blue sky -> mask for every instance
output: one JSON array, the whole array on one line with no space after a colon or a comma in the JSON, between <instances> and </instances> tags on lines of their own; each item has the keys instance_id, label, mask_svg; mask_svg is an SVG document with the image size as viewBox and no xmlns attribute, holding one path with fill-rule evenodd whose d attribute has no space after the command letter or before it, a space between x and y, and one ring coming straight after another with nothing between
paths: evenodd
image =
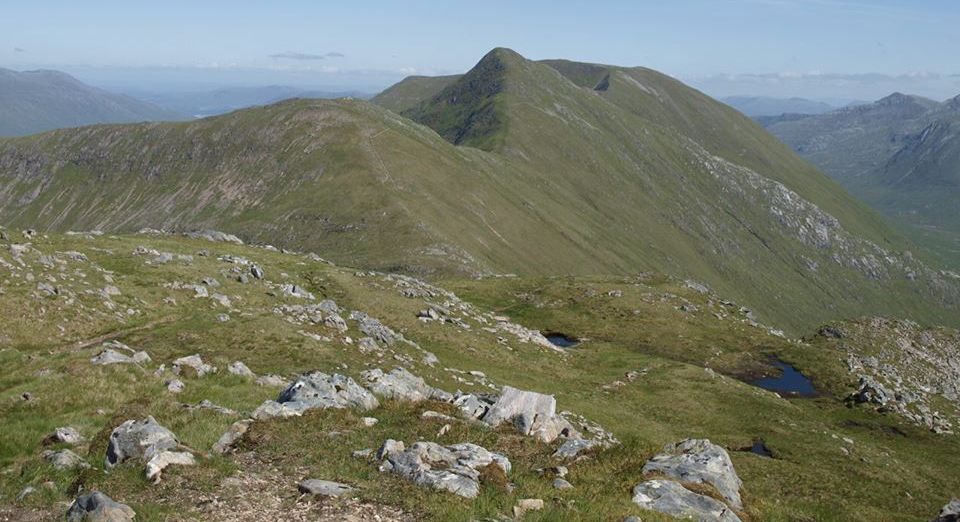
<instances>
[{"instance_id":1,"label":"blue sky","mask_svg":"<svg viewBox=\"0 0 960 522\"><path fill-rule=\"evenodd\" d=\"M685 80L716 95L757 94L827 98L876 98L896 89L941 98L960 94L960 2L949 0L815 0L529 1L377 1L329 2L298 0L252 1L34 1L5 3L0 18L0 66L16 69L45 67L66 70L93 84L126 88L165 89L230 85L290 84L299 86L379 89L409 74L439 74L465 71L493 46L507 46L532 59L559 58L652 67Z\"/></svg>"}]
</instances>

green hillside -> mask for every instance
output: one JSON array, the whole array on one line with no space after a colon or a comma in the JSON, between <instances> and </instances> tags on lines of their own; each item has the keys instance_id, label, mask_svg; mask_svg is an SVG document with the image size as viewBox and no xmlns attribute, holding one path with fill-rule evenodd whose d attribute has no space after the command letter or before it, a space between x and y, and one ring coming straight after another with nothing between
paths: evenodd
<instances>
[{"instance_id":1,"label":"green hillside","mask_svg":"<svg viewBox=\"0 0 960 522\"><path fill-rule=\"evenodd\" d=\"M0 452L0 517L9 520L60 520L76 495L97 490L134 509L137 522L176 520L304 520L459 521L509 518L521 498L543 499L543 509L525 514L524 521L620 521L633 514L651 522L676 520L631 503L632 488L655 475L643 471L645 463L665 446L687 438L706 438L727 452L741 482L741 521L929 520L959 490L959 438L875 404L845 404L863 372L874 374L899 395L919 397L911 412L924 405L955 426L960 422L960 402L944 398L955 390L960 338L956 330L925 330L909 322L876 319L830 325L805 340L777 337L734 302L666 276L450 279L440 287L412 278L330 265L312 255L165 235L41 235L28 239L11 229L0 232L0 316L0 421L6 433ZM367 386L368 370L402 368L443 391L496 396L508 386L554 395L559 413L592 429L581 431L587 440L609 431L620 443L591 448L574 460L553 456L564 440L541 442L508 424L492 429L444 400L378 395L375 409L317 408L290 417L259 417L223 451L213 449L222 435L307 372L339 373ZM377 450L387 439L455 444L472 443L502 454L512 463L508 473L481 475L476 499L417 485L395 473L380 472L383 460L361 450ZM171 465L153 482L145 476L144 459L133 458L107 469L105 459L113 430L127 421L149 417L178 436L178 451L193 455L194 465ZM791 399L743 382L778 373L769 364L774 357L790 362L813 379L817 397ZM297 484L307 478L336 481L356 488L347 496L323 499L298 493ZM562 332L581 341L563 352L533 341L536 330ZM77 441L47 438L60 426L76 429ZM847 360L866 361L878 357L884 364L849 369ZM722 499L710 485L686 484L694 491ZM909 364L901 364L896 354L904 344L911 347ZM558 489L554 480L562 476L572 488ZM758 442L768 456L749 451Z\"/></svg>"},{"instance_id":2,"label":"green hillside","mask_svg":"<svg viewBox=\"0 0 960 522\"><path fill-rule=\"evenodd\" d=\"M564 62L532 62L509 50L496 48L472 70L438 90L419 89L422 99L401 115L361 100L292 101L189 123L92 127L0 142L0 220L20 228L135 231L145 227L174 230L214 228L285 248L308 248L340 263L441 277L452 275L634 274L651 270L700 281L754 309L759 318L794 332L826 320L869 313L900 315L928 322L957 323L958 282L955 276L925 263L923 254L830 180L737 111L652 70Z\"/></svg>"}]
</instances>

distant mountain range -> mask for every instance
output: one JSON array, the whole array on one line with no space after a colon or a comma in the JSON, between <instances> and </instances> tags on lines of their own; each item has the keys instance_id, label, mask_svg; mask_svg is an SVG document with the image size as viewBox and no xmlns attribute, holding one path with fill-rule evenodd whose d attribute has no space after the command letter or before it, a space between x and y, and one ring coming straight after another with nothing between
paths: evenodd
<instances>
[{"instance_id":1,"label":"distant mountain range","mask_svg":"<svg viewBox=\"0 0 960 522\"><path fill-rule=\"evenodd\" d=\"M772 116L779 116L785 114L822 114L838 108L822 101L816 101L797 97L789 98L781 98L757 96L731 96L720 99L725 103L735 108L749 117Z\"/></svg>"},{"instance_id":2,"label":"distant mountain range","mask_svg":"<svg viewBox=\"0 0 960 522\"><path fill-rule=\"evenodd\" d=\"M134 96L174 112L195 117L203 117L222 114L244 108L269 104L292 98L319 98L328 99L346 97L369 98L371 94L358 91L324 91L280 85L276 86L223 88L209 91L185 92L139 93Z\"/></svg>"},{"instance_id":3,"label":"distant mountain range","mask_svg":"<svg viewBox=\"0 0 960 522\"><path fill-rule=\"evenodd\" d=\"M920 97L896 93L873 103L834 111L822 115L804 116L790 115L762 120L767 129L804 157L836 179L852 192L886 214L909 226L907 231L942 254L946 258L960 267L960 96L942 103Z\"/></svg>"},{"instance_id":4,"label":"distant mountain range","mask_svg":"<svg viewBox=\"0 0 960 522\"><path fill-rule=\"evenodd\" d=\"M180 114L131 97L112 93L87 85L62 72L46 70L20 72L0 68L0 136L21 136L58 128L71 127L101 123L123 123L183 119Z\"/></svg>"},{"instance_id":5,"label":"distant mountain range","mask_svg":"<svg viewBox=\"0 0 960 522\"><path fill-rule=\"evenodd\" d=\"M253 241L312 251L346 265L418 274L489 277L511 273L534 276L617 274L629 279L649 270L699 281L754 308L757 317L797 331L840 316L880 313L944 323L959 323L960 278L927 262L923 252L839 186L741 113L652 69L551 60L534 62L506 48L488 52L466 75L438 78L410 77L373 99L293 100L190 122L88 127L0 141L0 220L9 226L45 230L94 229L132 232L144 227L172 230L216 228Z\"/></svg>"}]
</instances>

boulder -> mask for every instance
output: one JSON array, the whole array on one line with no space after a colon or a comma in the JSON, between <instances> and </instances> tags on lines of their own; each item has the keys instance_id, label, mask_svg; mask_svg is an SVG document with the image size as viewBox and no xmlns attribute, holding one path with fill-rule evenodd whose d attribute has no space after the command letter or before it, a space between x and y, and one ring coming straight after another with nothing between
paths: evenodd
<instances>
[{"instance_id":1,"label":"boulder","mask_svg":"<svg viewBox=\"0 0 960 522\"><path fill-rule=\"evenodd\" d=\"M665 447L663 452L655 456L646 463L642 469L643 473L658 473L675 480L688 483L704 483L712 485L727 501L732 507L738 510L743 508L739 491L742 483L737 475L727 451L705 439L687 439Z\"/></svg>"},{"instance_id":2,"label":"boulder","mask_svg":"<svg viewBox=\"0 0 960 522\"><path fill-rule=\"evenodd\" d=\"M307 410L317 408L354 408L364 411L378 407L379 403L375 397L351 378L340 374L327 375L321 372L316 372L302 376L281 392L276 401L267 401L254 412L254 418L259 419L277 416L283 417L300 415Z\"/></svg>"},{"instance_id":3,"label":"boulder","mask_svg":"<svg viewBox=\"0 0 960 522\"><path fill-rule=\"evenodd\" d=\"M633 502L643 509L663 513L679 518L691 519L701 522L740 522L739 517L725 504L712 498L692 492L676 482L664 480L650 480L637 485L633 491Z\"/></svg>"},{"instance_id":4,"label":"boulder","mask_svg":"<svg viewBox=\"0 0 960 522\"><path fill-rule=\"evenodd\" d=\"M242 245L244 244L241 239L234 235L215 230L203 230L199 231L186 232L184 235L193 239L202 239L214 242L227 242Z\"/></svg>"},{"instance_id":5,"label":"boulder","mask_svg":"<svg viewBox=\"0 0 960 522\"><path fill-rule=\"evenodd\" d=\"M573 427L567 422L556 414L556 401L553 396L530 391L521 390L508 386L504 386L500 397L488 410L481 420L492 426L497 426L505 422L510 422L523 434L535 437L544 442L551 442L563 434L570 435L574 433Z\"/></svg>"},{"instance_id":6,"label":"boulder","mask_svg":"<svg viewBox=\"0 0 960 522\"><path fill-rule=\"evenodd\" d=\"M308 479L298 483L298 489L301 494L333 497L337 497L354 492L354 488L345 484L325 480L315 479Z\"/></svg>"},{"instance_id":7,"label":"boulder","mask_svg":"<svg viewBox=\"0 0 960 522\"><path fill-rule=\"evenodd\" d=\"M560 490L565 490L572 489L575 487L571 483L566 480L562 478L555 478L553 482L553 488Z\"/></svg>"},{"instance_id":8,"label":"boulder","mask_svg":"<svg viewBox=\"0 0 960 522\"><path fill-rule=\"evenodd\" d=\"M240 376L245 377L255 377L255 375L243 362L239 361L235 361L228 366L228 372L231 374Z\"/></svg>"},{"instance_id":9,"label":"boulder","mask_svg":"<svg viewBox=\"0 0 960 522\"><path fill-rule=\"evenodd\" d=\"M216 372L217 368L204 362L198 354L177 358L172 364L174 373L180 375L184 370L184 368L191 368L199 378L207 374Z\"/></svg>"},{"instance_id":10,"label":"boulder","mask_svg":"<svg viewBox=\"0 0 960 522\"><path fill-rule=\"evenodd\" d=\"M453 400L452 394L430 386L420 377L414 375L402 367L398 367L387 373L379 369L366 370L360 374L365 383L367 388L377 395L390 399L413 402L419 402L425 400L435 400L443 402L449 402Z\"/></svg>"},{"instance_id":11,"label":"boulder","mask_svg":"<svg viewBox=\"0 0 960 522\"><path fill-rule=\"evenodd\" d=\"M81 457L69 449L65 449L57 451L47 450L42 453L42 457L49 462L55 469L60 470L83 469L90 468L90 465Z\"/></svg>"},{"instance_id":12,"label":"boulder","mask_svg":"<svg viewBox=\"0 0 960 522\"><path fill-rule=\"evenodd\" d=\"M514 519L520 519L529 511L541 511L544 507L544 501L541 499L526 498L528 499L520 499L517 504L513 508Z\"/></svg>"},{"instance_id":13,"label":"boulder","mask_svg":"<svg viewBox=\"0 0 960 522\"><path fill-rule=\"evenodd\" d=\"M46 446L57 444L77 445L81 443L85 440L80 433L75 428L69 427L58 427L50 434L43 439L42 444Z\"/></svg>"},{"instance_id":14,"label":"boulder","mask_svg":"<svg viewBox=\"0 0 960 522\"><path fill-rule=\"evenodd\" d=\"M170 465L176 465L191 466L197 464L192 453L185 452L161 451L152 456L147 463L145 471L147 479L156 485L160 480L162 471Z\"/></svg>"},{"instance_id":15,"label":"boulder","mask_svg":"<svg viewBox=\"0 0 960 522\"><path fill-rule=\"evenodd\" d=\"M553 454L553 458L564 459L571 459L576 457L582 452L592 448L603 445L600 441L587 439L573 438L568 438Z\"/></svg>"},{"instance_id":16,"label":"boulder","mask_svg":"<svg viewBox=\"0 0 960 522\"><path fill-rule=\"evenodd\" d=\"M470 418L477 419L482 418L487 412L493 403L483 399L482 397L472 394L460 394L454 398L453 404L458 407L463 414Z\"/></svg>"},{"instance_id":17,"label":"boulder","mask_svg":"<svg viewBox=\"0 0 960 522\"><path fill-rule=\"evenodd\" d=\"M253 421L252 419L245 419L233 423L230 427L218 440L212 447L212 451L217 454L224 454L232 450L237 441L241 439L248 430Z\"/></svg>"},{"instance_id":18,"label":"boulder","mask_svg":"<svg viewBox=\"0 0 960 522\"><path fill-rule=\"evenodd\" d=\"M407 449L402 442L387 440L377 453L377 457L384 460L379 468L383 472L391 472L396 473L421 486L450 492L466 498L475 498L479 493L480 469L492 464L499 466L504 473L509 473L511 466L509 461L505 456L490 452L478 445L467 443L445 446L430 442L417 442Z\"/></svg>"},{"instance_id":19,"label":"boulder","mask_svg":"<svg viewBox=\"0 0 960 522\"><path fill-rule=\"evenodd\" d=\"M106 348L98 354L90 359L90 362L95 365L128 364L143 363L151 361L149 355L145 352L135 352L132 356L121 353L111 348Z\"/></svg>"},{"instance_id":20,"label":"boulder","mask_svg":"<svg viewBox=\"0 0 960 522\"><path fill-rule=\"evenodd\" d=\"M167 450L179 448L179 442L172 432L158 423L151 415L142 420L127 420L111 432L106 455L106 467L111 468L129 459L137 459L148 460L158 453Z\"/></svg>"},{"instance_id":21,"label":"boulder","mask_svg":"<svg viewBox=\"0 0 960 522\"><path fill-rule=\"evenodd\" d=\"M100 492L95 491L77 497L66 513L66 522L133 522L136 513L128 506L114 501L106 495Z\"/></svg>"},{"instance_id":22,"label":"boulder","mask_svg":"<svg viewBox=\"0 0 960 522\"><path fill-rule=\"evenodd\" d=\"M250 266L250 273L254 278L259 280L264 278L264 273L261 267L255 264Z\"/></svg>"},{"instance_id":23,"label":"boulder","mask_svg":"<svg viewBox=\"0 0 960 522\"><path fill-rule=\"evenodd\" d=\"M382 324L379 320L369 317L364 317L359 322L359 328L362 333L388 346L392 346L397 341L399 337L392 329Z\"/></svg>"},{"instance_id":24,"label":"boulder","mask_svg":"<svg viewBox=\"0 0 960 522\"><path fill-rule=\"evenodd\" d=\"M855 402L860 403L870 403L883 406L895 399L895 394L872 377L864 375L860 375L858 390L851 395L851 399Z\"/></svg>"},{"instance_id":25,"label":"boulder","mask_svg":"<svg viewBox=\"0 0 960 522\"><path fill-rule=\"evenodd\" d=\"M960 522L960 499L953 499L942 508L937 518L933 519L933 522Z\"/></svg>"}]
</instances>

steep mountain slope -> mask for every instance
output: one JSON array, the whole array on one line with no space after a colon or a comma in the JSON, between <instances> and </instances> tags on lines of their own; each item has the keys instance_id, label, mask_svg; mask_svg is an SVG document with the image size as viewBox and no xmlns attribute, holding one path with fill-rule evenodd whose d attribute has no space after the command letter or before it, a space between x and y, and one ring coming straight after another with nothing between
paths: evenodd
<instances>
[{"instance_id":1,"label":"steep mountain slope","mask_svg":"<svg viewBox=\"0 0 960 522\"><path fill-rule=\"evenodd\" d=\"M451 75L449 76L412 76L408 77L373 97L372 101L378 105L399 113L413 108L424 100L432 98L447 86L459 79L463 75Z\"/></svg>"},{"instance_id":2,"label":"steep mountain slope","mask_svg":"<svg viewBox=\"0 0 960 522\"><path fill-rule=\"evenodd\" d=\"M27 135L52 129L102 123L117 123L181 119L178 114L126 96L110 93L84 84L69 75L56 71L44 70L20 72L0 68L0 136L12 136Z\"/></svg>"},{"instance_id":3,"label":"steep mountain slope","mask_svg":"<svg viewBox=\"0 0 960 522\"><path fill-rule=\"evenodd\" d=\"M721 101L735 108L749 117L770 116L779 116L785 114L820 114L832 111L835 107L823 102L796 97L792 98L780 98L756 96L732 96L721 98Z\"/></svg>"},{"instance_id":4,"label":"steep mountain slope","mask_svg":"<svg viewBox=\"0 0 960 522\"><path fill-rule=\"evenodd\" d=\"M936 270L905 251L913 247L849 195L742 114L655 71L566 62L536 63L506 49L495 49L466 74L404 113L437 131L361 100L293 101L187 124L100 127L0 142L0 218L21 227L135 230L144 227L179 229L213 227L282 246L311 248L334 260L362 266L427 273L628 274L652 270L700 280L756 309L759 317L793 330L839 316L886 312L931 321L957 322L958 278Z\"/></svg>"},{"instance_id":5,"label":"steep mountain slope","mask_svg":"<svg viewBox=\"0 0 960 522\"><path fill-rule=\"evenodd\" d=\"M767 128L803 156L839 181L852 192L886 214L906 225L905 230L917 237L956 265L960 267L960 208L956 204L960 191L960 163L957 124L960 119L960 105L956 98L941 104L918 97L894 94L875 103L841 110L818 116L800 117L785 117L767 122Z\"/></svg>"}]
</instances>

